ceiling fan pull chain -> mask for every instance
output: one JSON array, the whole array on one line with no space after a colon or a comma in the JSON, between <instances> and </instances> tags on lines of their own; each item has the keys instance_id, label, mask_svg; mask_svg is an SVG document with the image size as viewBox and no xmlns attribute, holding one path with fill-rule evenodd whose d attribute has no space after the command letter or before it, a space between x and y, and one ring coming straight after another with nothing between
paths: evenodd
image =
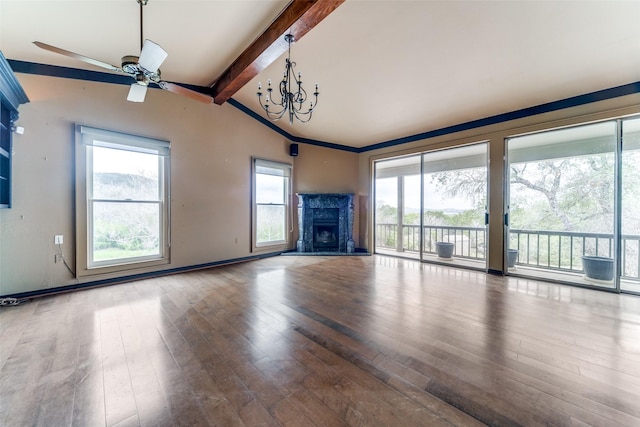
<instances>
[{"instance_id":1,"label":"ceiling fan pull chain","mask_svg":"<svg viewBox=\"0 0 640 427\"><path fill-rule=\"evenodd\" d=\"M143 46L143 7L147 2L149 0L137 0L140 5L140 50L142 50Z\"/></svg>"}]
</instances>

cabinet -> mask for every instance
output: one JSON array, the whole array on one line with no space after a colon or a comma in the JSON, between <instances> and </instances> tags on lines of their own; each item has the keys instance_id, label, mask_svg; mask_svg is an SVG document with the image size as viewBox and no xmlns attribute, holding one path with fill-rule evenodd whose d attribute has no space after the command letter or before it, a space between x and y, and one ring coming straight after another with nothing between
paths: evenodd
<instances>
[{"instance_id":1,"label":"cabinet","mask_svg":"<svg viewBox=\"0 0 640 427\"><path fill-rule=\"evenodd\" d=\"M0 52L0 208L9 208L11 205L12 156L13 152L12 140L14 127L18 117L18 109L20 105L29 101L2 52Z\"/></svg>"}]
</instances>

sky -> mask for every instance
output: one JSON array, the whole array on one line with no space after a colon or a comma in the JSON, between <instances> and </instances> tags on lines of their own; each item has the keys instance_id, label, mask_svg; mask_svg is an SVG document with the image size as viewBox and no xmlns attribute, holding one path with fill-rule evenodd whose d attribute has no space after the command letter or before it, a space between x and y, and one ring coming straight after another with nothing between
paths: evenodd
<instances>
[{"instance_id":1,"label":"sky","mask_svg":"<svg viewBox=\"0 0 640 427\"><path fill-rule=\"evenodd\" d=\"M158 165L158 157L155 155L123 150L94 146L93 149L94 154L93 159L93 171L97 173L105 172L127 174L138 174L147 177L157 177Z\"/></svg>"}]
</instances>

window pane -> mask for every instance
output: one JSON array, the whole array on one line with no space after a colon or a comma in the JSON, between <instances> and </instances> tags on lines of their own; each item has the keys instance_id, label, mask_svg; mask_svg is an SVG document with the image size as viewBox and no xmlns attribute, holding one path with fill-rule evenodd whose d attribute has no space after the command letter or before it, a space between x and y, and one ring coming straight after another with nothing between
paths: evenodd
<instances>
[{"instance_id":1,"label":"window pane","mask_svg":"<svg viewBox=\"0 0 640 427\"><path fill-rule=\"evenodd\" d=\"M261 204L284 204L285 202L286 177L261 174L256 174L256 203Z\"/></svg>"},{"instance_id":2,"label":"window pane","mask_svg":"<svg viewBox=\"0 0 640 427\"><path fill-rule=\"evenodd\" d=\"M159 182L159 161L157 155L123 150L99 147L93 147L93 198L97 199L134 200L159 200L160 187Z\"/></svg>"},{"instance_id":3,"label":"window pane","mask_svg":"<svg viewBox=\"0 0 640 427\"><path fill-rule=\"evenodd\" d=\"M376 233L376 250L385 249L397 249L397 245L398 241L397 237L398 209L398 197L397 192L398 188L397 177L383 178L376 179L375 186L375 211ZM384 166L383 161L376 164L377 171L382 164Z\"/></svg>"},{"instance_id":4,"label":"window pane","mask_svg":"<svg viewBox=\"0 0 640 427\"><path fill-rule=\"evenodd\" d=\"M621 242L621 277L620 286L622 290L640 293L640 209L637 209L640 205L640 118L622 121L623 137L623 144L621 174L622 185L621 192L621 207L622 211L621 226L622 237Z\"/></svg>"},{"instance_id":5,"label":"window pane","mask_svg":"<svg viewBox=\"0 0 640 427\"><path fill-rule=\"evenodd\" d=\"M616 122L610 121L516 137L508 140L509 176L509 248L514 257L515 264L509 260L507 265L517 269L518 274L567 281L592 286L614 287L613 272L615 253L614 225L615 217ZM599 265L596 269L608 269L611 274L594 274L591 270L594 263Z\"/></svg>"},{"instance_id":6,"label":"window pane","mask_svg":"<svg viewBox=\"0 0 640 427\"><path fill-rule=\"evenodd\" d=\"M256 220L257 232L256 241L258 244L262 243L285 240L286 218L286 209L284 205L258 205L256 208Z\"/></svg>"},{"instance_id":7,"label":"window pane","mask_svg":"<svg viewBox=\"0 0 640 427\"><path fill-rule=\"evenodd\" d=\"M93 202L93 262L127 258L160 255L160 203L127 203L105 202Z\"/></svg>"}]
</instances>

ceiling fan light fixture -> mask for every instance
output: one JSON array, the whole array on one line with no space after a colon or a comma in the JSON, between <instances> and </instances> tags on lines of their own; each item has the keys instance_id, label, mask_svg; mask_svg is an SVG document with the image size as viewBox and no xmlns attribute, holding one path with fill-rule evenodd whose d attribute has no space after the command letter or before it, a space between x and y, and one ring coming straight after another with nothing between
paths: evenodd
<instances>
[{"instance_id":1,"label":"ceiling fan light fixture","mask_svg":"<svg viewBox=\"0 0 640 427\"><path fill-rule=\"evenodd\" d=\"M131 102L143 102L145 98L148 86L145 84L141 84L135 83L130 86L129 94L128 92L127 100Z\"/></svg>"},{"instance_id":2,"label":"ceiling fan light fixture","mask_svg":"<svg viewBox=\"0 0 640 427\"><path fill-rule=\"evenodd\" d=\"M167 58L168 54L162 47L149 39L145 39L142 50L140 56L138 60L138 64L145 69L151 72L154 72L159 69L160 66L164 61Z\"/></svg>"}]
</instances>

